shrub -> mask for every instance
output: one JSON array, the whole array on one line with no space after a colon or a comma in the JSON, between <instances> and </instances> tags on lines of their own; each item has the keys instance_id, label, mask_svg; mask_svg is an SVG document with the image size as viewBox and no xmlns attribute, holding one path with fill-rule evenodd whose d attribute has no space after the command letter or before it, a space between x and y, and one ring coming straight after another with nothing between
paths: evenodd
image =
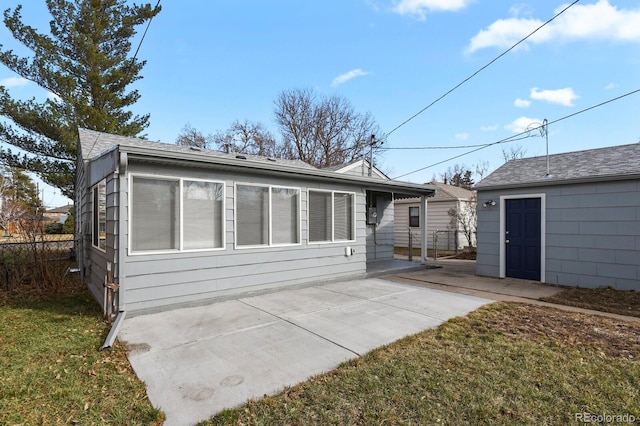
<instances>
[{"instance_id":1,"label":"shrub","mask_svg":"<svg viewBox=\"0 0 640 426\"><path fill-rule=\"evenodd\" d=\"M62 224L58 222L54 222L47 224L45 228L45 232L48 234L61 234L63 231L63 224Z\"/></svg>"}]
</instances>

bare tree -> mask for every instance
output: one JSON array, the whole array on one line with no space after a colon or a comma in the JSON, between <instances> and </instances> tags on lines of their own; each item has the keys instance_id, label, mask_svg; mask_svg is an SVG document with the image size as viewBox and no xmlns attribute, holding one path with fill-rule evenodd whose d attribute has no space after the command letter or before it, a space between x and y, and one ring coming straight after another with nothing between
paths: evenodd
<instances>
[{"instance_id":1,"label":"bare tree","mask_svg":"<svg viewBox=\"0 0 640 426\"><path fill-rule=\"evenodd\" d=\"M449 209L448 214L450 218L450 224L453 229L461 229L471 248L475 247L475 238L477 231L477 194L475 193L466 201L460 201L458 208L453 208Z\"/></svg>"},{"instance_id":2,"label":"bare tree","mask_svg":"<svg viewBox=\"0 0 640 426\"><path fill-rule=\"evenodd\" d=\"M282 135L282 144L291 150L293 157L320 168L345 163L361 157L365 152L371 141L371 135L378 133L378 127L370 113L361 114L356 112L348 100L337 95L319 99L311 89L295 89L281 92L275 103L275 116ZM378 136L378 140L384 139Z\"/></svg>"},{"instance_id":3,"label":"bare tree","mask_svg":"<svg viewBox=\"0 0 640 426\"><path fill-rule=\"evenodd\" d=\"M182 129L176 140L176 144L180 146L195 147L203 149L207 149L211 147L213 138L210 134L206 136L196 129L192 127L190 123L187 123Z\"/></svg>"},{"instance_id":4,"label":"bare tree","mask_svg":"<svg viewBox=\"0 0 640 426\"><path fill-rule=\"evenodd\" d=\"M441 177L443 182L447 184L464 188L470 190L474 183L475 183L472 177L473 172L464 165L458 164L453 165L455 166L450 166L447 170Z\"/></svg>"},{"instance_id":5,"label":"bare tree","mask_svg":"<svg viewBox=\"0 0 640 426\"><path fill-rule=\"evenodd\" d=\"M482 180L487 174L490 168L490 163L487 161L480 161L482 162L478 162L475 166L475 177L476 175L478 181Z\"/></svg>"},{"instance_id":6,"label":"bare tree","mask_svg":"<svg viewBox=\"0 0 640 426\"><path fill-rule=\"evenodd\" d=\"M512 160L524 158L526 154L526 148L524 148L520 145L512 146L508 149L503 147L502 152L503 158L505 162Z\"/></svg>"},{"instance_id":7,"label":"bare tree","mask_svg":"<svg viewBox=\"0 0 640 426\"><path fill-rule=\"evenodd\" d=\"M245 120L245 122L235 121L227 131L223 132L218 132L213 138L213 142L216 147L221 150L229 149L234 152L246 154L280 158L290 156L283 146L276 143L274 136L270 133L262 123L256 123Z\"/></svg>"}]
</instances>

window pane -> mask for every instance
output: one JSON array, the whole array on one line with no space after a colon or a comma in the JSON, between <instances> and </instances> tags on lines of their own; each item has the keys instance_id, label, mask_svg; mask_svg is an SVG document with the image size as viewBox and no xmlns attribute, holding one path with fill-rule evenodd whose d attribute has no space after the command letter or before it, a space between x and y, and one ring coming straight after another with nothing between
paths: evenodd
<instances>
[{"instance_id":1,"label":"window pane","mask_svg":"<svg viewBox=\"0 0 640 426\"><path fill-rule=\"evenodd\" d=\"M409 226L412 227L419 227L420 225L419 211L419 207L409 207Z\"/></svg>"},{"instance_id":2,"label":"window pane","mask_svg":"<svg viewBox=\"0 0 640 426\"><path fill-rule=\"evenodd\" d=\"M103 250L106 250L106 180L102 180L93 190L93 245Z\"/></svg>"},{"instance_id":3,"label":"window pane","mask_svg":"<svg viewBox=\"0 0 640 426\"><path fill-rule=\"evenodd\" d=\"M131 237L133 251L179 249L179 206L178 201L179 181L172 181L137 177L133 177L131 201L132 214Z\"/></svg>"},{"instance_id":4,"label":"window pane","mask_svg":"<svg viewBox=\"0 0 640 426\"><path fill-rule=\"evenodd\" d=\"M245 185L237 185L236 190L236 240L238 245L264 245L268 244L268 203L269 189L266 187L261 187Z\"/></svg>"},{"instance_id":5,"label":"window pane","mask_svg":"<svg viewBox=\"0 0 640 426\"><path fill-rule=\"evenodd\" d=\"M332 194L328 192L309 191L309 241L314 242L318 242L331 241L332 221L332 207L331 198Z\"/></svg>"},{"instance_id":6,"label":"window pane","mask_svg":"<svg viewBox=\"0 0 640 426\"><path fill-rule=\"evenodd\" d=\"M336 192L334 195L334 240L353 240L353 194L341 193Z\"/></svg>"},{"instance_id":7,"label":"window pane","mask_svg":"<svg viewBox=\"0 0 640 426\"><path fill-rule=\"evenodd\" d=\"M272 204L272 244L295 244L300 242L299 235L299 205L300 193L298 189L284 188L272 188L271 198Z\"/></svg>"},{"instance_id":8,"label":"window pane","mask_svg":"<svg viewBox=\"0 0 640 426\"><path fill-rule=\"evenodd\" d=\"M183 185L183 249L221 248L223 244L223 224L222 220L223 196L223 185L219 183L184 180Z\"/></svg>"}]
</instances>

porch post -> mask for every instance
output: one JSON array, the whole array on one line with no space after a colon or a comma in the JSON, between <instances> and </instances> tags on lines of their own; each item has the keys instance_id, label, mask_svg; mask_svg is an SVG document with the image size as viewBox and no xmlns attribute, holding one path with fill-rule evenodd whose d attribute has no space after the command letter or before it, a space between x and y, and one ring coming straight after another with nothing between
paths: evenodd
<instances>
[{"instance_id":1,"label":"porch post","mask_svg":"<svg viewBox=\"0 0 640 426\"><path fill-rule=\"evenodd\" d=\"M422 194L421 199L420 211L422 212L422 217L419 219L422 221L421 234L422 232L421 239L421 257L423 264L427 259L427 234L428 236L427 227L427 197Z\"/></svg>"}]
</instances>

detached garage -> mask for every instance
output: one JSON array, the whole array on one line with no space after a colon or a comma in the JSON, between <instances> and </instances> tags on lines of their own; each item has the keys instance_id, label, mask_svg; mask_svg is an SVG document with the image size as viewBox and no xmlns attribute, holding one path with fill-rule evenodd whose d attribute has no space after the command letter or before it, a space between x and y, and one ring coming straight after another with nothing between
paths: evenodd
<instances>
[{"instance_id":1,"label":"detached garage","mask_svg":"<svg viewBox=\"0 0 640 426\"><path fill-rule=\"evenodd\" d=\"M509 161L476 185L478 196L478 241L477 274L486 276L523 278L553 284L593 288L609 286L619 289L640 290L640 144L625 145Z\"/></svg>"}]
</instances>

